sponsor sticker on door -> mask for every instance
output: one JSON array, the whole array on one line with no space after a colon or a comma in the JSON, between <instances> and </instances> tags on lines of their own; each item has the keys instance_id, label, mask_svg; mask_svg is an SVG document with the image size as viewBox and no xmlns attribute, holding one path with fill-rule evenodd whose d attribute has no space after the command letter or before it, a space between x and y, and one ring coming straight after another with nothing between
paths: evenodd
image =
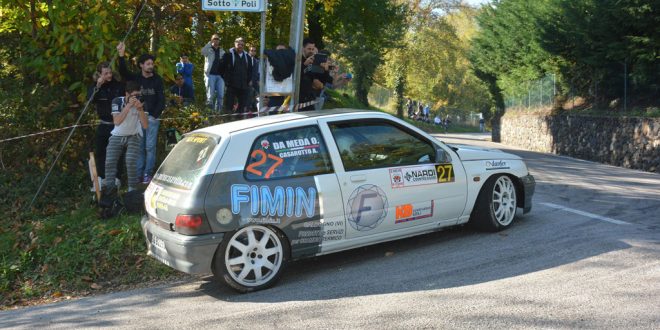
<instances>
[{"instance_id":1,"label":"sponsor sticker on door","mask_svg":"<svg viewBox=\"0 0 660 330\"><path fill-rule=\"evenodd\" d=\"M395 224L417 220L432 217L434 208L434 201L433 200L414 204L405 204L396 206L395 215Z\"/></svg>"},{"instance_id":2,"label":"sponsor sticker on door","mask_svg":"<svg viewBox=\"0 0 660 330\"><path fill-rule=\"evenodd\" d=\"M431 184L438 184L438 178L435 166L431 164L432 165L425 165L394 168L389 170L391 183L392 188L399 188Z\"/></svg>"}]
</instances>

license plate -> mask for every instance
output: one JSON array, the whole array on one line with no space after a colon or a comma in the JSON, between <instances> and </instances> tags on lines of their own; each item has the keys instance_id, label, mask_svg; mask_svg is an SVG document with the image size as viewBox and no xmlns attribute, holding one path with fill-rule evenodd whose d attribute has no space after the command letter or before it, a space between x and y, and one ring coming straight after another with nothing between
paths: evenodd
<instances>
[{"instance_id":1,"label":"license plate","mask_svg":"<svg viewBox=\"0 0 660 330\"><path fill-rule=\"evenodd\" d=\"M155 248L167 253L166 249L165 248L165 242L161 239L155 235L152 235L151 245Z\"/></svg>"}]
</instances>

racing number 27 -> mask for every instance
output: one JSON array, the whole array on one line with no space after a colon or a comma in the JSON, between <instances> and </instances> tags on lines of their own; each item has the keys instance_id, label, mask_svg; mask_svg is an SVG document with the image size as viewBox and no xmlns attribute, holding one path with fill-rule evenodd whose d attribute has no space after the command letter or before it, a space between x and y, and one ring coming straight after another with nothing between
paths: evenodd
<instances>
[{"instance_id":1,"label":"racing number 27","mask_svg":"<svg viewBox=\"0 0 660 330\"><path fill-rule=\"evenodd\" d=\"M448 163L449 164L440 164L436 166L436 169L438 177L438 183L454 182L454 173L452 164Z\"/></svg>"},{"instance_id":2,"label":"racing number 27","mask_svg":"<svg viewBox=\"0 0 660 330\"><path fill-rule=\"evenodd\" d=\"M267 154L262 150L254 150L251 154L251 159L257 159L254 163L250 164L246 167L246 171L261 177L262 175L265 179L269 179L273 173L275 169L281 165L283 161L283 159L277 156L271 154ZM255 168L264 164L269 159L274 161L265 174L261 171Z\"/></svg>"}]
</instances>

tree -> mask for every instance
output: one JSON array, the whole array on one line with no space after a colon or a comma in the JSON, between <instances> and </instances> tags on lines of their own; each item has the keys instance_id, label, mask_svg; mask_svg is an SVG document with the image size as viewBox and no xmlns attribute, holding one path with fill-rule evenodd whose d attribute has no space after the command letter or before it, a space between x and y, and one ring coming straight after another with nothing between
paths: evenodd
<instances>
[{"instance_id":1,"label":"tree","mask_svg":"<svg viewBox=\"0 0 660 330\"><path fill-rule=\"evenodd\" d=\"M397 111L403 103L403 96L399 99L396 91L403 86L405 95L417 100L432 101L434 109L464 115L468 112L490 107L490 99L483 84L472 72L467 56L470 45L470 41L476 30L475 10L452 1L433 1L430 5L417 2L411 7L407 31L403 39L402 46L395 49L389 54L382 70L387 80L388 87L395 89Z\"/></svg>"},{"instance_id":2,"label":"tree","mask_svg":"<svg viewBox=\"0 0 660 330\"><path fill-rule=\"evenodd\" d=\"M604 104L623 95L624 70L628 71L630 83L637 92L637 98L653 102L657 101L658 90L660 86L660 65L657 57L660 52L660 16L657 11L660 6L660 1L636 0L629 1L607 0L592 0L578 1L556 0L551 16L539 21L542 32L539 39L543 48L549 52L562 58L562 73L575 84L577 94L592 95L596 104Z\"/></svg>"},{"instance_id":3,"label":"tree","mask_svg":"<svg viewBox=\"0 0 660 330\"><path fill-rule=\"evenodd\" d=\"M338 0L335 8L327 13L326 22L332 22L332 25L326 24L326 32L333 45L350 64L354 72L353 85L355 89L357 98L361 103L368 105L368 93L373 81L373 77L377 67L383 60L386 53L398 44L403 34L407 6L403 4L398 4L388 0Z\"/></svg>"}]
</instances>

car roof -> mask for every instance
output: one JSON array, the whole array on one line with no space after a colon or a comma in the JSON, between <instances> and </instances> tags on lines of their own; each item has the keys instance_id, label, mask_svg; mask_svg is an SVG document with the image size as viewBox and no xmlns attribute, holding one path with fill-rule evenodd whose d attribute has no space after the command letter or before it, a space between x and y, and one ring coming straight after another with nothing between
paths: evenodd
<instances>
[{"instance_id":1,"label":"car roof","mask_svg":"<svg viewBox=\"0 0 660 330\"><path fill-rule=\"evenodd\" d=\"M223 135L220 133L231 133L247 129L285 122L301 120L311 118L329 117L338 115L359 114L385 114L378 111L353 109L341 108L343 109L338 109L314 111L298 112L264 116L230 122L207 127L195 131L195 132L206 133L217 135Z\"/></svg>"}]
</instances>

